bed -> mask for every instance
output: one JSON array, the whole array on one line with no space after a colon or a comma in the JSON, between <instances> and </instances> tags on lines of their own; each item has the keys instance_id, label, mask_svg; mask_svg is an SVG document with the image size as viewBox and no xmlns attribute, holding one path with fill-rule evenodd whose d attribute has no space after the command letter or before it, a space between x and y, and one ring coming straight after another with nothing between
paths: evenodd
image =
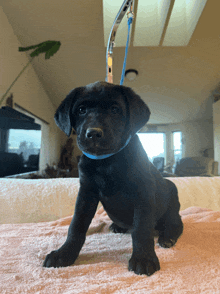
<instances>
[{"instance_id":1,"label":"bed","mask_svg":"<svg viewBox=\"0 0 220 294\"><path fill-rule=\"evenodd\" d=\"M15 179L0 179L0 279L0 293L37 293L41 294L56 293L68 294L75 293L154 293L220 293L220 177L194 177L190 178L170 178L178 187L181 206L181 213L184 225L184 232L174 248L168 249L160 248L155 238L156 251L162 269L150 277L137 275L127 270L127 264L132 250L130 234L112 234L108 229L111 222L102 207L99 207L87 233L87 238L78 258L74 265L66 268L43 268L42 264L46 254L62 245L65 240L74 209L79 183L78 178L29 180Z\"/></svg>"}]
</instances>

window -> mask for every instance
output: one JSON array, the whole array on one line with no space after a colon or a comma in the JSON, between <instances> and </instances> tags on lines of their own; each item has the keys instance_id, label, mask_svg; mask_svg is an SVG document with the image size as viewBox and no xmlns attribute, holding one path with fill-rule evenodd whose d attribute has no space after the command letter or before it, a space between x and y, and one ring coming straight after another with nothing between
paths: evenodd
<instances>
[{"instance_id":1,"label":"window","mask_svg":"<svg viewBox=\"0 0 220 294\"><path fill-rule=\"evenodd\" d=\"M23 130L17 129L10 129L9 131L8 146L8 152L11 153L16 153L21 157L24 162L28 162L30 154L31 155L38 155L39 158L39 156L41 143L41 130L29 130L21 129Z\"/></svg>"},{"instance_id":2,"label":"window","mask_svg":"<svg viewBox=\"0 0 220 294\"><path fill-rule=\"evenodd\" d=\"M153 159L156 157L161 157L165 158L165 141L166 137L164 133L139 133L138 135L141 142L148 156L150 161L153 162Z\"/></svg>"},{"instance_id":3,"label":"window","mask_svg":"<svg viewBox=\"0 0 220 294\"><path fill-rule=\"evenodd\" d=\"M21 112L19 107L14 107L17 109L7 108L8 107L2 109L2 116L0 122L0 177L2 177L39 170L39 163L41 147L41 138L42 134L41 127L42 121L41 123L40 119L30 114L22 109Z\"/></svg>"},{"instance_id":4,"label":"window","mask_svg":"<svg viewBox=\"0 0 220 294\"><path fill-rule=\"evenodd\" d=\"M175 163L181 159L182 157L182 132L178 131L174 132L173 133L173 145L174 155Z\"/></svg>"}]
</instances>

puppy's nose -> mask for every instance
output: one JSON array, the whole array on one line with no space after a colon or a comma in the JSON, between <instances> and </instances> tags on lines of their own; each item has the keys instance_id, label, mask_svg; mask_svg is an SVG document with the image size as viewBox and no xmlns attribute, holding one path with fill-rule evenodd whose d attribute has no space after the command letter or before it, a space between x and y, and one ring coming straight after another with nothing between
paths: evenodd
<instances>
[{"instance_id":1,"label":"puppy's nose","mask_svg":"<svg viewBox=\"0 0 220 294\"><path fill-rule=\"evenodd\" d=\"M88 128L86 132L86 137L90 139L94 139L103 137L103 130L99 128Z\"/></svg>"}]
</instances>

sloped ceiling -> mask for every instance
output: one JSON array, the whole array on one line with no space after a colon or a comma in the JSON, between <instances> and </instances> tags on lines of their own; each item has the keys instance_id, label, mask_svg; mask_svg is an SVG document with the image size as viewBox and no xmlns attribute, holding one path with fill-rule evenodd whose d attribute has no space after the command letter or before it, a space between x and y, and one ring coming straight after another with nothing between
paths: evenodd
<instances>
[{"instance_id":1,"label":"sloped ceiling","mask_svg":"<svg viewBox=\"0 0 220 294\"><path fill-rule=\"evenodd\" d=\"M212 94L220 82L220 0L208 0L200 17L196 28L188 45L183 47L172 46L140 47L130 45L127 63L127 68L133 68L138 70L139 74L136 80L132 82L125 79L124 85L132 87L150 107L152 115L149 123L158 124L176 123L198 119L208 119L212 117ZM103 8L101 0L67 0L63 1L37 0L33 1L27 0L0 0L0 4L22 46L28 46L48 40L56 40L61 42L61 49L50 59L45 61L43 57L36 58L32 63L38 76L53 104L57 107L72 88L94 82L98 80L105 80L105 53L103 21ZM114 52L114 65L113 69L114 83L119 83L124 55L124 47L115 47ZM123 1L119 1L120 8Z\"/></svg>"}]
</instances>

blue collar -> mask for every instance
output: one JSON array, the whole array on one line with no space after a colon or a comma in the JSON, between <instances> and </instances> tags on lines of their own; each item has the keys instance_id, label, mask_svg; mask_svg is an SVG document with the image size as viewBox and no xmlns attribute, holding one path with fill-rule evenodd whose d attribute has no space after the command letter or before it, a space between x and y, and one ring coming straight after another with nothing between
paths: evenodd
<instances>
[{"instance_id":1,"label":"blue collar","mask_svg":"<svg viewBox=\"0 0 220 294\"><path fill-rule=\"evenodd\" d=\"M108 158L109 157L119 152L127 146L131 138L131 137L130 135L123 147L119 149L120 150L114 153L107 154L101 155L93 155L82 151L84 155L91 159L99 160Z\"/></svg>"}]
</instances>

